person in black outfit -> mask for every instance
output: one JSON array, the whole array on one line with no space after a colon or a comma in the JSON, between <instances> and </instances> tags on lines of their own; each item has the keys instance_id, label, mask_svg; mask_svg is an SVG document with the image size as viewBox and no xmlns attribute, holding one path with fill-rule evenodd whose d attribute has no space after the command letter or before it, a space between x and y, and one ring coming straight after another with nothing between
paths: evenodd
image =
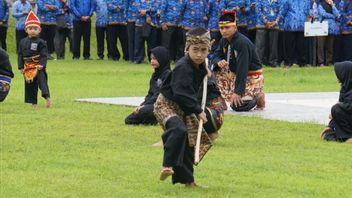
<instances>
[{"instance_id":1,"label":"person in black outfit","mask_svg":"<svg viewBox=\"0 0 352 198\"><path fill-rule=\"evenodd\" d=\"M11 80L14 76L14 75L12 71L12 67L9 60L9 56L8 55L4 49L0 48L0 102L3 102L7 96L9 92L10 88Z\"/></svg>"},{"instance_id":2,"label":"person in black outfit","mask_svg":"<svg viewBox=\"0 0 352 198\"><path fill-rule=\"evenodd\" d=\"M126 117L125 124L150 124L154 125L158 123L153 113L154 104L159 94L162 83L170 71L170 63L169 54L168 50L164 47L159 47L154 48L150 51L151 53L151 59L150 63L154 69L154 72L150 80L150 85L148 93L143 103L135 109L133 113Z\"/></svg>"},{"instance_id":3,"label":"person in black outfit","mask_svg":"<svg viewBox=\"0 0 352 198\"><path fill-rule=\"evenodd\" d=\"M47 49L46 42L39 37L40 31L41 31L40 22L38 18L33 11L30 11L26 20L26 31L29 37L22 39L19 46L18 57L18 68L25 78L25 103L30 103L33 107L37 107L37 100L38 86L42 92L42 97L46 99L46 107L49 108L51 107L51 102L47 78L46 68L48 53Z\"/></svg>"},{"instance_id":4,"label":"person in black outfit","mask_svg":"<svg viewBox=\"0 0 352 198\"><path fill-rule=\"evenodd\" d=\"M341 83L341 88L339 98L339 102L332 107L331 112L331 120L327 128L323 130L321 134L321 138L325 140L330 141L344 142L352 144L352 61L346 61L344 62L335 63L335 73L339 82Z\"/></svg>"},{"instance_id":5,"label":"person in black outfit","mask_svg":"<svg viewBox=\"0 0 352 198\"><path fill-rule=\"evenodd\" d=\"M159 95L154 107L154 114L164 130L162 137L164 148L164 154L162 168L160 174L160 180L164 180L168 177L172 175L172 184L181 183L191 187L197 186L194 180L193 173L194 154L195 140L190 129L196 128L195 133L197 135L198 119L207 122L206 115L198 102L197 98L199 90L205 76L211 74L205 63L205 59L209 53L211 44L210 38L210 34L205 28L195 28L188 31L186 38L186 55L177 62L174 70L168 75L163 84ZM203 145L208 147L202 152L204 155L211 145L211 140L203 129L203 133L208 141L202 138Z\"/></svg>"}]
</instances>

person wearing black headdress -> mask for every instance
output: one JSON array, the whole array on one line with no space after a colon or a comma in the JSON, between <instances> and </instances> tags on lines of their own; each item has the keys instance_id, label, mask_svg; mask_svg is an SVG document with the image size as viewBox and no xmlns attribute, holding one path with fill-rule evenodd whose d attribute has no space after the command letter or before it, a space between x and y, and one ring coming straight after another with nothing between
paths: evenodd
<instances>
[{"instance_id":1,"label":"person wearing black headdress","mask_svg":"<svg viewBox=\"0 0 352 198\"><path fill-rule=\"evenodd\" d=\"M154 69L154 72L151 77L150 81L150 85L148 93L143 103L140 104L130 115L125 118L125 124L137 125L138 124L150 124L154 125L158 123L153 113L154 106L153 106L159 94L162 83L170 71L170 63L169 54L168 50L164 47L156 47L151 50L151 58L150 63Z\"/></svg>"},{"instance_id":2,"label":"person wearing black headdress","mask_svg":"<svg viewBox=\"0 0 352 198\"><path fill-rule=\"evenodd\" d=\"M256 104L258 109L263 109L265 106L265 98L263 90L264 84L264 77L262 73L262 67L254 45L248 38L239 32L238 33L236 22L236 13L232 11L224 11L219 20L219 26L222 37L217 48L214 53L214 57L212 61L214 70L217 80L217 84L220 90L222 97L228 102L235 111L250 111ZM247 104L255 104L249 106Z\"/></svg>"},{"instance_id":3,"label":"person wearing black headdress","mask_svg":"<svg viewBox=\"0 0 352 198\"><path fill-rule=\"evenodd\" d=\"M9 57L5 50L1 48L0 49L0 102L3 102L8 94L10 87L11 80L14 76L13 72L12 71L12 67L9 61Z\"/></svg>"},{"instance_id":4,"label":"person wearing black headdress","mask_svg":"<svg viewBox=\"0 0 352 198\"><path fill-rule=\"evenodd\" d=\"M324 129L321 134L321 138L328 141L333 141L350 143L352 144L352 61L346 61L344 62L340 62L335 64L335 73L339 82L341 83L341 88L339 98L339 102L332 107L331 112L331 120L329 124L328 128Z\"/></svg>"}]
</instances>

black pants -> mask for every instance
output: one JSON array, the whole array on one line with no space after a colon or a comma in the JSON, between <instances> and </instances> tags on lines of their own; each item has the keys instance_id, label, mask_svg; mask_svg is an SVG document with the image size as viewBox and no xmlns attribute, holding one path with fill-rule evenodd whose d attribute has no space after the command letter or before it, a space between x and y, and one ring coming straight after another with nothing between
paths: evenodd
<instances>
[{"instance_id":1,"label":"black pants","mask_svg":"<svg viewBox=\"0 0 352 198\"><path fill-rule=\"evenodd\" d=\"M73 58L80 58L80 47L81 39L83 36L83 41L84 47L83 52L83 56L85 59L89 59L90 57L90 46L91 26L91 21L86 22L78 21L74 21L73 24L74 28L73 29Z\"/></svg>"},{"instance_id":2,"label":"black pants","mask_svg":"<svg viewBox=\"0 0 352 198\"><path fill-rule=\"evenodd\" d=\"M135 60L134 53L135 49L134 44L135 40L134 42L135 36L134 37L135 33L135 23L134 21L132 22L128 22L127 25L128 42L129 61L130 59L130 61L134 61Z\"/></svg>"},{"instance_id":3,"label":"black pants","mask_svg":"<svg viewBox=\"0 0 352 198\"><path fill-rule=\"evenodd\" d=\"M144 36L143 38L143 27L141 26L136 26L135 29L135 40L134 44L135 48L134 55L134 61L138 63L140 63L144 60L145 54L145 41L147 41L147 48L148 58L150 61L150 55L149 51L154 48L160 45L158 41L158 29L154 27L152 27L149 37L145 38Z\"/></svg>"},{"instance_id":4,"label":"black pants","mask_svg":"<svg viewBox=\"0 0 352 198\"><path fill-rule=\"evenodd\" d=\"M48 99L46 98L50 98L50 94L48 84L48 77L46 72L44 68L43 70L39 70L37 75L33 80L33 82L29 83L28 84L25 80L25 103L37 104L37 100L38 88L38 86L42 93L43 94L41 94L43 98Z\"/></svg>"},{"instance_id":5,"label":"black pants","mask_svg":"<svg viewBox=\"0 0 352 198\"><path fill-rule=\"evenodd\" d=\"M128 39L126 25L118 24L111 24L113 25L108 25L108 39L109 43L108 54L111 55L111 58L116 61L120 59L120 53L117 46L117 38L120 41L123 54L123 59L127 61L129 58Z\"/></svg>"},{"instance_id":6,"label":"black pants","mask_svg":"<svg viewBox=\"0 0 352 198\"><path fill-rule=\"evenodd\" d=\"M341 35L341 46L342 58L341 56L342 61L352 61L352 34Z\"/></svg>"},{"instance_id":7,"label":"black pants","mask_svg":"<svg viewBox=\"0 0 352 198\"><path fill-rule=\"evenodd\" d=\"M262 63L268 65L275 67L279 66L278 59L278 40L279 30L271 29L258 29L256 35L256 49L259 57Z\"/></svg>"},{"instance_id":8,"label":"black pants","mask_svg":"<svg viewBox=\"0 0 352 198\"><path fill-rule=\"evenodd\" d=\"M162 31L162 38L161 42L162 46L166 47L169 51L171 60L173 60L175 61L183 57L184 55L184 47L183 29L179 27L175 26L169 26L167 31Z\"/></svg>"},{"instance_id":9,"label":"black pants","mask_svg":"<svg viewBox=\"0 0 352 198\"><path fill-rule=\"evenodd\" d=\"M193 171L193 166L194 158L192 148L189 147L188 142L188 136L186 126L184 122L179 118L175 116L171 118L167 121L165 126L166 128L164 134L162 135L162 139L164 144L164 148L163 167L173 167L174 172L175 172L172 176L172 181L175 185L175 183L181 183L185 184L194 182Z\"/></svg>"},{"instance_id":10,"label":"black pants","mask_svg":"<svg viewBox=\"0 0 352 198\"><path fill-rule=\"evenodd\" d=\"M305 44L304 32L294 32L286 31L284 35L285 51L285 65L288 66L292 66L295 62L300 66L304 66L307 64L306 59L307 50Z\"/></svg>"},{"instance_id":11,"label":"black pants","mask_svg":"<svg viewBox=\"0 0 352 198\"><path fill-rule=\"evenodd\" d=\"M40 34L40 37L44 40L46 41L48 50L48 54L50 54L54 53L55 49L54 44L54 39L56 31L56 25L48 25L42 24L41 26L42 30Z\"/></svg>"},{"instance_id":12,"label":"black pants","mask_svg":"<svg viewBox=\"0 0 352 198\"><path fill-rule=\"evenodd\" d=\"M333 63L333 59L334 53L333 49L334 45L334 36L330 35L328 36L321 36L317 37L317 49L318 65L332 65Z\"/></svg>"},{"instance_id":13,"label":"black pants","mask_svg":"<svg viewBox=\"0 0 352 198\"><path fill-rule=\"evenodd\" d=\"M253 43L255 44L256 42L255 38L256 40L256 29L249 29L248 32L248 37L252 42Z\"/></svg>"},{"instance_id":14,"label":"black pants","mask_svg":"<svg viewBox=\"0 0 352 198\"><path fill-rule=\"evenodd\" d=\"M25 30L16 30L16 51L18 54L19 45L20 41L24 38L27 37L27 32L26 34Z\"/></svg>"},{"instance_id":15,"label":"black pants","mask_svg":"<svg viewBox=\"0 0 352 198\"><path fill-rule=\"evenodd\" d=\"M70 52L74 51L73 50L73 33L72 29L66 28L57 28L54 41L55 46L55 50L57 57L57 59L64 59L65 57L65 47L66 39L68 39L70 48Z\"/></svg>"},{"instance_id":16,"label":"black pants","mask_svg":"<svg viewBox=\"0 0 352 198\"><path fill-rule=\"evenodd\" d=\"M9 28L2 26L0 26L0 43L2 48L6 51L7 49L6 38L7 40L7 29Z\"/></svg>"},{"instance_id":17,"label":"black pants","mask_svg":"<svg viewBox=\"0 0 352 198\"><path fill-rule=\"evenodd\" d=\"M333 131L329 132L325 135L324 139L330 141L334 141L343 142L350 138L352 138L352 104L350 103L337 103L332 107L331 112L333 119L330 121L329 126Z\"/></svg>"},{"instance_id":18,"label":"black pants","mask_svg":"<svg viewBox=\"0 0 352 198\"><path fill-rule=\"evenodd\" d=\"M158 123L155 117L153 112L154 106L153 104L149 105L145 105L141 108L139 109L138 113L132 113L128 116L125 119L125 124L132 125L144 124L147 125L155 125Z\"/></svg>"},{"instance_id":19,"label":"black pants","mask_svg":"<svg viewBox=\"0 0 352 198\"><path fill-rule=\"evenodd\" d=\"M99 58L103 59L104 57L104 52L105 46L104 48L105 39L107 44L107 49L109 45L107 34L107 27L96 27L96 32L97 48L97 54ZM109 53L108 56L109 57L110 57Z\"/></svg>"}]
</instances>

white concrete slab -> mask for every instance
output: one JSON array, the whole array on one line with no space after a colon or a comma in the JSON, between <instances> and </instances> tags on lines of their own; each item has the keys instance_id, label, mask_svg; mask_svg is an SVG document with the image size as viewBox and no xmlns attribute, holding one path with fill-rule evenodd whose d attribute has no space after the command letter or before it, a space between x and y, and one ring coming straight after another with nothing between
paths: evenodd
<instances>
[{"instance_id":1,"label":"white concrete slab","mask_svg":"<svg viewBox=\"0 0 352 198\"><path fill-rule=\"evenodd\" d=\"M257 116L262 117L266 119L287 121L294 122L306 122L323 124L327 124L329 121L328 116L330 113L331 106L335 104L338 100L339 93L335 92L319 92L315 93L270 93L266 94L266 106L265 110L260 111L256 110L249 112L235 112L230 110L225 112L227 114L231 114L245 116ZM144 99L144 97L112 97L110 98L94 98L76 99L76 101L83 102L87 102L107 104L131 106L138 106Z\"/></svg>"}]
</instances>

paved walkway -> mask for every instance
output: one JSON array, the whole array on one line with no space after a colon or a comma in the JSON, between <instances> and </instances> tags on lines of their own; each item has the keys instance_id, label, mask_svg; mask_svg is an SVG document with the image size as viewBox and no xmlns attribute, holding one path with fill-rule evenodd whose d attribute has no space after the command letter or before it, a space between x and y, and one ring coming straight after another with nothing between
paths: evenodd
<instances>
[{"instance_id":1,"label":"paved walkway","mask_svg":"<svg viewBox=\"0 0 352 198\"><path fill-rule=\"evenodd\" d=\"M281 120L293 122L306 122L317 123L326 125L329 121L328 116L330 113L331 106L337 102L338 98L338 92L318 92L316 93L276 93L266 94L266 106L265 110L261 111L242 112L226 111L225 114L231 114L245 116L258 116L262 117L266 119L277 120ZM96 98L76 99L76 101L82 102L86 102L107 104L131 106L137 106L143 101L144 97L112 97L110 98Z\"/></svg>"}]
</instances>

